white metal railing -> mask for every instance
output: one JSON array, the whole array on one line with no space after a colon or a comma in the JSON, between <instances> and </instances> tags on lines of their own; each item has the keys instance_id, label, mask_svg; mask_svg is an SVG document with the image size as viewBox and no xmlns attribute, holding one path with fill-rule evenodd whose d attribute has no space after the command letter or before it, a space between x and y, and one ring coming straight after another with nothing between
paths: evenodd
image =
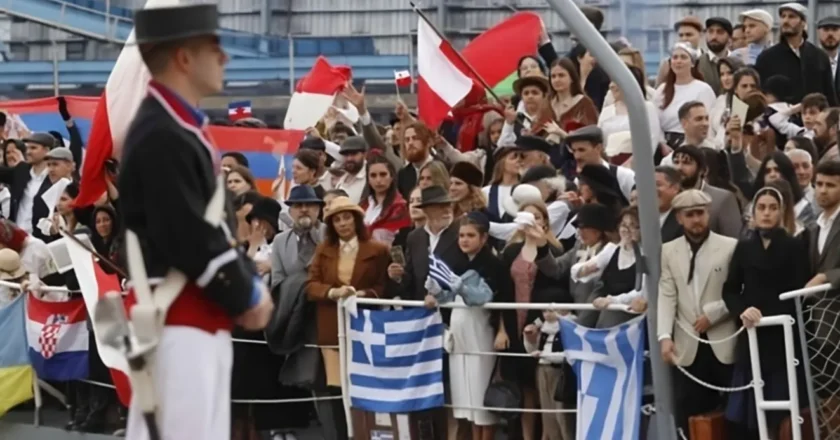
<instances>
[{"instance_id":1,"label":"white metal railing","mask_svg":"<svg viewBox=\"0 0 840 440\"><path fill-rule=\"evenodd\" d=\"M747 333L748 337L751 368L754 384L753 390L756 404L756 411L760 440L769 440L768 428L766 415L766 411L789 411L791 420L792 440L802 440L801 427L803 420L800 413L796 367L800 364L796 358L793 332L794 318L788 315L762 317L755 327L748 328ZM764 382L762 377L757 336L756 331L758 327L776 326L780 324L783 328L785 349L785 355L789 400L766 401L764 397Z\"/></svg>"},{"instance_id":2,"label":"white metal railing","mask_svg":"<svg viewBox=\"0 0 840 440\"><path fill-rule=\"evenodd\" d=\"M793 299L799 297L803 297L826 291L831 290L832 286L830 283L826 283L816 286L803 288L783 293L779 295L779 300L786 300Z\"/></svg>"}]
</instances>

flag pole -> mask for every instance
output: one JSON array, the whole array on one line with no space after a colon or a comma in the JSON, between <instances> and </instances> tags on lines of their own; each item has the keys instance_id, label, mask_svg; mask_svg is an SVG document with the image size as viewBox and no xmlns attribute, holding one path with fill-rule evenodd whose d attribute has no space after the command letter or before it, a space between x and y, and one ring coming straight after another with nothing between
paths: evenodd
<instances>
[{"instance_id":1,"label":"flag pole","mask_svg":"<svg viewBox=\"0 0 840 440\"><path fill-rule=\"evenodd\" d=\"M400 88L399 84L396 79L396 74L397 72L395 70L395 78L394 83L397 97L399 102L403 102L402 101L400 94Z\"/></svg>"},{"instance_id":2,"label":"flag pole","mask_svg":"<svg viewBox=\"0 0 840 440\"><path fill-rule=\"evenodd\" d=\"M439 38L448 44L453 47L453 52L470 72L475 80L477 80L485 89L497 102L501 103L502 101L495 93L485 80L481 77L468 61L461 55L459 51L455 50L448 38L440 32L437 28L429 19L424 12L420 10L412 0L408 1L414 11L418 14L421 19L425 21L432 30L436 33Z\"/></svg>"}]
</instances>

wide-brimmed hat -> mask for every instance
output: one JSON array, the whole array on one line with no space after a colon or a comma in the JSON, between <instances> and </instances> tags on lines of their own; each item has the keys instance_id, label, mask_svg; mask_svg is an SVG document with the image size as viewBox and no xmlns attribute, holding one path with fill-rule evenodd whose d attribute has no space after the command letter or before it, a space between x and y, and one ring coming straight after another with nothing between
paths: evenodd
<instances>
[{"instance_id":1,"label":"wide-brimmed hat","mask_svg":"<svg viewBox=\"0 0 840 440\"><path fill-rule=\"evenodd\" d=\"M421 202L416 206L419 208L423 208L428 206L450 204L454 202L449 197L447 190L443 186L435 185L421 190Z\"/></svg>"},{"instance_id":2,"label":"wide-brimmed hat","mask_svg":"<svg viewBox=\"0 0 840 440\"><path fill-rule=\"evenodd\" d=\"M614 198L619 198L621 194L621 190L618 182L616 178L612 173L609 168L601 165L585 165L579 174L580 182L588 186L599 200L603 201L605 195Z\"/></svg>"},{"instance_id":3,"label":"wide-brimmed hat","mask_svg":"<svg viewBox=\"0 0 840 440\"><path fill-rule=\"evenodd\" d=\"M483 183L483 172L473 164L469 162L459 162L454 164L450 172L450 176L461 180L468 184L468 185L480 187Z\"/></svg>"},{"instance_id":4,"label":"wide-brimmed hat","mask_svg":"<svg viewBox=\"0 0 840 440\"><path fill-rule=\"evenodd\" d=\"M343 212L355 212L364 215L364 212L359 205L354 203L347 197L343 196L339 196L334 198L330 203L325 206L324 211L324 221L336 214Z\"/></svg>"},{"instance_id":5,"label":"wide-brimmed hat","mask_svg":"<svg viewBox=\"0 0 840 440\"><path fill-rule=\"evenodd\" d=\"M532 75L519 78L513 84L513 89L516 94L520 95L523 88L527 86L536 86L542 90L544 94L548 94L551 88L549 81L545 77L538 75Z\"/></svg>"},{"instance_id":6,"label":"wide-brimmed hat","mask_svg":"<svg viewBox=\"0 0 840 440\"><path fill-rule=\"evenodd\" d=\"M1 250L0 251L0 280L7 280L20 278L26 274L26 270L22 266L20 257L18 253L11 249L6 248Z\"/></svg>"},{"instance_id":7,"label":"wide-brimmed hat","mask_svg":"<svg viewBox=\"0 0 840 440\"><path fill-rule=\"evenodd\" d=\"M298 185L290 189L288 198L284 202L288 207L297 204L317 204L322 205L324 204L323 200L318 197L314 190L314 188L309 185Z\"/></svg>"},{"instance_id":8,"label":"wide-brimmed hat","mask_svg":"<svg viewBox=\"0 0 840 440\"><path fill-rule=\"evenodd\" d=\"M154 44L209 35L217 35L219 27L219 17L217 5L211 4L198 4L181 6L157 8L146 8L135 11L134 20L136 44Z\"/></svg>"},{"instance_id":9,"label":"wide-brimmed hat","mask_svg":"<svg viewBox=\"0 0 840 440\"><path fill-rule=\"evenodd\" d=\"M254 204L250 212L246 216L246 220L249 224L254 220L264 220L273 226L278 227L279 216L282 209L281 204L272 198L266 197L262 197Z\"/></svg>"}]
</instances>

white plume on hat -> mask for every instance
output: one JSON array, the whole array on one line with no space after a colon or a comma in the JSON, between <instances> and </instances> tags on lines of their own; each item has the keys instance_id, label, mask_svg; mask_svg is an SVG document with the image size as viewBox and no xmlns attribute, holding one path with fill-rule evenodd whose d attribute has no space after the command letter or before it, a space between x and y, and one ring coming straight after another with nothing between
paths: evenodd
<instances>
[{"instance_id":1,"label":"white plume on hat","mask_svg":"<svg viewBox=\"0 0 840 440\"><path fill-rule=\"evenodd\" d=\"M515 217L519 214L519 207L527 203L543 202L542 192L535 186L527 184L520 184L515 187L511 193L511 196L503 201L503 207L505 212L511 216Z\"/></svg>"}]
</instances>

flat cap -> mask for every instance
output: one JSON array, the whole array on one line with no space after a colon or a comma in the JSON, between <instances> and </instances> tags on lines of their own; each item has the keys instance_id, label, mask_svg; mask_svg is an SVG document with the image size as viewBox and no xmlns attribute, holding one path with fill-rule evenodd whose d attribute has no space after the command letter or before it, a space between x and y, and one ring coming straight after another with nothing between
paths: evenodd
<instances>
[{"instance_id":1,"label":"flat cap","mask_svg":"<svg viewBox=\"0 0 840 440\"><path fill-rule=\"evenodd\" d=\"M672 200L672 208L676 210L700 207L705 207L712 203L709 195L702 191L697 189L689 189L681 192Z\"/></svg>"},{"instance_id":2,"label":"flat cap","mask_svg":"<svg viewBox=\"0 0 840 440\"><path fill-rule=\"evenodd\" d=\"M674 24L674 30L678 31L680 27L685 26L690 26L696 28L700 32L704 31L703 24L698 17L694 16L687 16L682 19L678 21Z\"/></svg>"},{"instance_id":3,"label":"flat cap","mask_svg":"<svg viewBox=\"0 0 840 440\"><path fill-rule=\"evenodd\" d=\"M831 28L840 28L840 16L828 16L819 20L817 24L817 29L826 27Z\"/></svg>"},{"instance_id":4,"label":"flat cap","mask_svg":"<svg viewBox=\"0 0 840 440\"><path fill-rule=\"evenodd\" d=\"M66 147L58 147L53 149L46 155L46 159L59 160L68 161L73 162L73 157L72 153L70 149Z\"/></svg>"},{"instance_id":5,"label":"flat cap","mask_svg":"<svg viewBox=\"0 0 840 440\"><path fill-rule=\"evenodd\" d=\"M56 144L56 139L49 133L43 132L31 133L28 137L23 139L24 142L38 144L46 147L50 149L54 148Z\"/></svg>"},{"instance_id":6,"label":"flat cap","mask_svg":"<svg viewBox=\"0 0 840 440\"><path fill-rule=\"evenodd\" d=\"M540 151L547 154L550 154L551 144L541 137L529 135L520 136L516 139L515 144L521 151Z\"/></svg>"},{"instance_id":7,"label":"flat cap","mask_svg":"<svg viewBox=\"0 0 840 440\"><path fill-rule=\"evenodd\" d=\"M778 14L780 15L784 10L788 10L793 12L800 16L803 20L807 20L807 9L804 5L794 2L788 2L778 7Z\"/></svg>"},{"instance_id":8,"label":"flat cap","mask_svg":"<svg viewBox=\"0 0 840 440\"><path fill-rule=\"evenodd\" d=\"M308 136L299 144L299 149L308 149L318 151L326 151L326 146L324 140L319 137L315 136Z\"/></svg>"},{"instance_id":9,"label":"flat cap","mask_svg":"<svg viewBox=\"0 0 840 440\"><path fill-rule=\"evenodd\" d=\"M350 154L367 151L367 143L362 136L351 136L346 138L342 144L339 151L340 154Z\"/></svg>"},{"instance_id":10,"label":"flat cap","mask_svg":"<svg viewBox=\"0 0 840 440\"><path fill-rule=\"evenodd\" d=\"M705 20L705 25L707 29L715 25L719 26L724 29L727 34L732 35L733 31L733 26L730 20L724 17L712 17Z\"/></svg>"},{"instance_id":11,"label":"flat cap","mask_svg":"<svg viewBox=\"0 0 840 440\"><path fill-rule=\"evenodd\" d=\"M570 143L578 141L586 141L598 144L603 144L603 131L596 125L590 125L578 129L569 134L566 138L566 142Z\"/></svg>"},{"instance_id":12,"label":"flat cap","mask_svg":"<svg viewBox=\"0 0 840 440\"><path fill-rule=\"evenodd\" d=\"M754 9L746 11L739 14L739 20L742 24L746 18L758 21L762 23L769 28L772 29L774 21L773 17L767 12L761 9Z\"/></svg>"}]
</instances>

